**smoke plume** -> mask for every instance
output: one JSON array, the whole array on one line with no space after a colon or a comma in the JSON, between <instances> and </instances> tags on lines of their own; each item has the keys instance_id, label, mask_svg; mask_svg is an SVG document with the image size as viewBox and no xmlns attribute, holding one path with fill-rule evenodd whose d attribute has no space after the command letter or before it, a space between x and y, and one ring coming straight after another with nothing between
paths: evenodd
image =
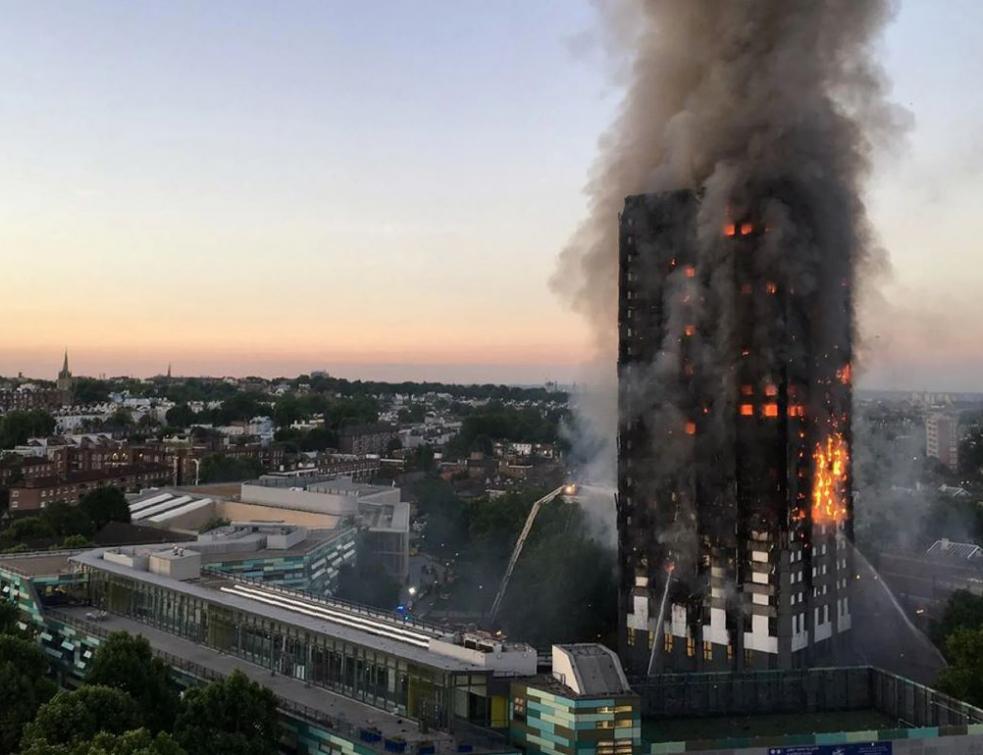
<instances>
[{"instance_id":1,"label":"smoke plume","mask_svg":"<svg viewBox=\"0 0 983 755\"><path fill-rule=\"evenodd\" d=\"M896 8L891 0L622 0L597 3L626 93L616 120L603 139L587 186L588 214L561 254L553 287L593 328L598 359L609 367L593 393L613 395L618 291L618 216L626 195L682 189L698 192L702 199L697 221L701 263L711 269L706 287L724 283L712 279L722 218L752 211L775 231L761 247L762 263L781 266L785 279L795 281L797 298L812 331L806 335L812 350L841 347L848 360L854 331L853 294L836 292L858 272L880 263L861 196L876 150L890 141L904 121L904 113L886 101L887 80L874 58L876 39ZM614 402L596 398L579 404L581 426L596 427L595 437L615 438L617 418ZM642 390L665 392L657 363L648 372L630 377ZM722 322L712 337L719 347L729 336ZM727 365L705 364L706 374L720 373ZM707 342L704 349L710 361L720 349ZM600 447L613 457L613 444Z\"/></svg>"}]
</instances>

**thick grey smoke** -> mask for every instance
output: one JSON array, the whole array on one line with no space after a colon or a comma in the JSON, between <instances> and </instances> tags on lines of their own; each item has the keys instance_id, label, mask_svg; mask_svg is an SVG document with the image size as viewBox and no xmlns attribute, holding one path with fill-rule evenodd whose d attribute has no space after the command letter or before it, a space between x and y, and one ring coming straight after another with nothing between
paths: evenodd
<instances>
[{"instance_id":1,"label":"thick grey smoke","mask_svg":"<svg viewBox=\"0 0 983 755\"><path fill-rule=\"evenodd\" d=\"M589 213L561 254L553 288L592 324L599 361L608 366L589 400L579 404L581 426L595 427L595 446L613 457L613 444L597 445L596 437L615 438L617 419L615 403L597 396L613 395L618 281L618 216L626 195L680 189L700 192L699 240L701 265L712 270L702 284L723 293L726 281L712 279L723 217L752 211L775 231L761 247L762 263L782 266L784 279L796 281L798 299L808 320L813 348L840 348L849 360L854 323L851 293L829 295L877 257L861 195L875 150L897 133L902 113L886 101L887 81L873 56L878 35L896 8L891 0L606 0L598 3L611 49L616 50L625 93L618 118L604 138L587 187ZM650 391L667 391L655 364L651 372L631 378ZM710 361L730 334L722 326L706 337L705 351ZM710 375L727 365L703 364Z\"/></svg>"}]
</instances>

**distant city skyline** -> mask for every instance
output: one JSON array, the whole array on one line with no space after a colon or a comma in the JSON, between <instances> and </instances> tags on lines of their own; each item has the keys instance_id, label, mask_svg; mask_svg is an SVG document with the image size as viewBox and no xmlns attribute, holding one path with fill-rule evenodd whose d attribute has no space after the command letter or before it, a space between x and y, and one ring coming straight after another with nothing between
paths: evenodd
<instances>
[{"instance_id":1,"label":"distant city skyline","mask_svg":"<svg viewBox=\"0 0 983 755\"><path fill-rule=\"evenodd\" d=\"M54 379L67 344L75 375L154 375L173 363L175 375L292 375L317 369L352 378L527 383L579 381L592 347L585 327L547 288L556 255L584 214L583 188L600 138L617 109L620 94L592 32L597 23L587 0L565 3L339 3L297 2L286 12L257 2L132 4L103 0L76 6L48 2L8 4L0 37L0 67L6 86L0 98L0 244L6 262L0 343L0 374ZM983 69L983 51L972 38L983 21L983 6L969 0L908 0L884 40L884 67L895 83L894 99L914 115L906 145L880 162L866 201L894 273L864 300L860 387L892 389L983 390L981 244L983 219L976 210L983 169L983 95L967 84L967 72Z\"/></svg>"}]
</instances>

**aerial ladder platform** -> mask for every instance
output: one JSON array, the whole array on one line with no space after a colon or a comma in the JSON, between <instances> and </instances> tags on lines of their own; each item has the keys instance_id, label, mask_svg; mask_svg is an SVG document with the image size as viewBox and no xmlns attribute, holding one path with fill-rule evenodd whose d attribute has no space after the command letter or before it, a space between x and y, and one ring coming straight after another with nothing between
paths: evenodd
<instances>
[{"instance_id":1,"label":"aerial ladder platform","mask_svg":"<svg viewBox=\"0 0 983 755\"><path fill-rule=\"evenodd\" d=\"M514 547L504 575L487 618L489 625L494 622L501 607L511 578L526 541L531 531L537 516L542 506L562 495L575 495L578 487L574 484L564 484L534 502Z\"/></svg>"}]
</instances>

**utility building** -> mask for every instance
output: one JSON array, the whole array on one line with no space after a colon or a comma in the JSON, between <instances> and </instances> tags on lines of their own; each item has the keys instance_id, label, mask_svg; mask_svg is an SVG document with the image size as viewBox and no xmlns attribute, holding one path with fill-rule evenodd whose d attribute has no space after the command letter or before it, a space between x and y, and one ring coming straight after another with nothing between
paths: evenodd
<instances>
[{"instance_id":1,"label":"utility building","mask_svg":"<svg viewBox=\"0 0 983 755\"><path fill-rule=\"evenodd\" d=\"M635 676L660 672L792 668L829 662L851 625L849 596L852 529L849 448L852 262L811 257L794 225L796 206L785 201L777 214L774 199L746 209L713 211L693 192L628 196L620 221L618 513L619 545L619 650L627 670Z\"/></svg>"}]
</instances>

